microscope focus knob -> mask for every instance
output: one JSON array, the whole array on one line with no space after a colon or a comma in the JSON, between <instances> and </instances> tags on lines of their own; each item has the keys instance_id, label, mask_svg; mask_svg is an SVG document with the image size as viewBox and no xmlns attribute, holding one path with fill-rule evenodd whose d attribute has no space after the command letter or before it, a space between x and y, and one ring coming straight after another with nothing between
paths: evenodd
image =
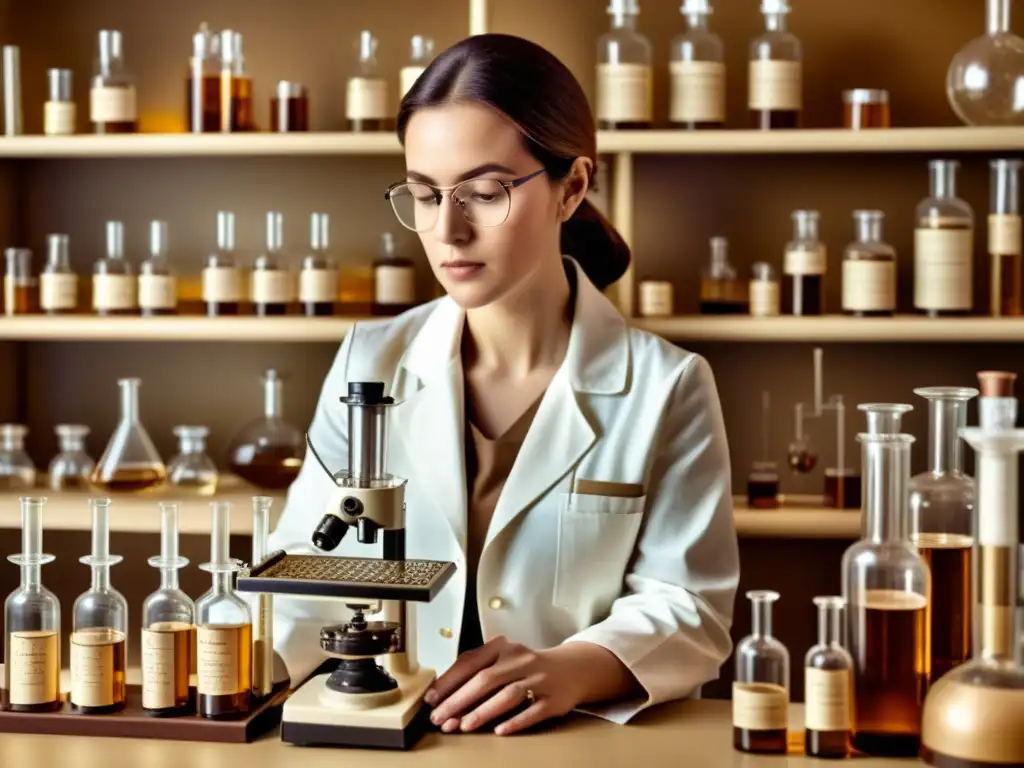
<instances>
[{"instance_id":1,"label":"microscope focus knob","mask_svg":"<svg viewBox=\"0 0 1024 768\"><path fill-rule=\"evenodd\" d=\"M356 497L349 496L344 498L341 504L342 511L350 516L357 517L363 513L364 509L362 502Z\"/></svg>"},{"instance_id":2,"label":"microscope focus knob","mask_svg":"<svg viewBox=\"0 0 1024 768\"><path fill-rule=\"evenodd\" d=\"M365 517L360 517L357 521L357 539L360 544L375 544L377 540L377 532L380 528L379 524Z\"/></svg>"},{"instance_id":3,"label":"microscope focus knob","mask_svg":"<svg viewBox=\"0 0 1024 768\"><path fill-rule=\"evenodd\" d=\"M334 515L328 514L321 521L313 533L312 540L315 546L322 551L329 552L338 547L350 527L344 521Z\"/></svg>"}]
</instances>

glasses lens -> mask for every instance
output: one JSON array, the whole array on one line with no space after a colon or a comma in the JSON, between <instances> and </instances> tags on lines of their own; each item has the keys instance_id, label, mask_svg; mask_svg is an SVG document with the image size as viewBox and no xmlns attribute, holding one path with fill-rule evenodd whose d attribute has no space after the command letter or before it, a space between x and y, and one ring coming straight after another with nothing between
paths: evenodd
<instances>
[{"instance_id":1,"label":"glasses lens","mask_svg":"<svg viewBox=\"0 0 1024 768\"><path fill-rule=\"evenodd\" d=\"M436 224L439 208L435 191L427 185L416 183L407 183L394 187L391 191L389 197L397 218L401 224L412 231L421 232L429 231Z\"/></svg>"},{"instance_id":2,"label":"glasses lens","mask_svg":"<svg viewBox=\"0 0 1024 768\"><path fill-rule=\"evenodd\" d=\"M506 219L510 209L510 198L507 190L498 181L491 179L474 179L461 184L454 190L453 195L460 206L466 219L476 225L487 227L500 226Z\"/></svg>"}]
</instances>

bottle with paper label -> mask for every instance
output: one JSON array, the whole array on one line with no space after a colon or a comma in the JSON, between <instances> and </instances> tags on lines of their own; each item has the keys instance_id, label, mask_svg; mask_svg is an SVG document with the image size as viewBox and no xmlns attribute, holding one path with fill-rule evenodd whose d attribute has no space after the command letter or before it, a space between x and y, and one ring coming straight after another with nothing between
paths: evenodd
<instances>
[{"instance_id":1,"label":"bottle with paper label","mask_svg":"<svg viewBox=\"0 0 1024 768\"><path fill-rule=\"evenodd\" d=\"M72 70L53 68L47 70L48 98L44 105L44 134L49 136L66 135L71 135L75 133L77 112L73 96L73 77Z\"/></svg>"},{"instance_id":2,"label":"bottle with paper label","mask_svg":"<svg viewBox=\"0 0 1024 768\"><path fill-rule=\"evenodd\" d=\"M752 753L783 754L787 751L787 740L790 673L790 656L788 650L772 633L772 604L780 598L778 591L754 590L746 593L752 609L752 633L741 641L736 647L736 673L732 688L733 745L736 750Z\"/></svg>"},{"instance_id":3,"label":"bottle with paper label","mask_svg":"<svg viewBox=\"0 0 1024 768\"><path fill-rule=\"evenodd\" d=\"M374 293L372 314L382 316L397 315L413 307L416 302L416 276L413 262L399 254L394 236L390 231L381 234L379 254L373 265L374 277Z\"/></svg>"},{"instance_id":4,"label":"bottle with paper label","mask_svg":"<svg viewBox=\"0 0 1024 768\"><path fill-rule=\"evenodd\" d=\"M167 255L168 251L168 226L166 221L152 221L150 227L150 257L141 264L138 282L138 295L141 312L144 316L171 315L177 313L177 279L170 266Z\"/></svg>"},{"instance_id":5,"label":"bottle with paper label","mask_svg":"<svg viewBox=\"0 0 1024 768\"><path fill-rule=\"evenodd\" d=\"M882 239L883 212L874 210L858 210L853 213L857 239L845 247L842 271L842 313L860 317L892 316L896 309L897 266L895 249Z\"/></svg>"},{"instance_id":6,"label":"bottle with paper label","mask_svg":"<svg viewBox=\"0 0 1024 768\"><path fill-rule=\"evenodd\" d=\"M960 162L945 159L929 161L931 194L917 205L914 247L914 307L931 317L963 315L969 314L973 307L973 256L974 214L970 205L956 195L956 177Z\"/></svg>"},{"instance_id":7,"label":"bottle with paper label","mask_svg":"<svg viewBox=\"0 0 1024 768\"><path fill-rule=\"evenodd\" d=\"M246 71L246 61L243 51L243 36L237 31L227 29L221 31L219 39L220 67L220 132L246 132L256 130L253 95L253 80Z\"/></svg>"},{"instance_id":8,"label":"bottle with paper label","mask_svg":"<svg viewBox=\"0 0 1024 768\"><path fill-rule=\"evenodd\" d=\"M69 237L65 234L48 234L47 239L48 260L40 275L40 309L47 314L73 314L78 308L78 275L71 269L69 250Z\"/></svg>"},{"instance_id":9,"label":"bottle with paper label","mask_svg":"<svg viewBox=\"0 0 1024 768\"><path fill-rule=\"evenodd\" d=\"M820 596L813 599L818 611L818 643L809 650L805 659L805 751L808 756L820 758L844 758L849 755L850 749L853 697L853 659L842 645L842 621L845 601L839 596Z\"/></svg>"},{"instance_id":10,"label":"bottle with paper label","mask_svg":"<svg viewBox=\"0 0 1024 768\"><path fill-rule=\"evenodd\" d=\"M277 316L286 315L295 298L294 276L283 261L283 214L279 212L268 212L266 216L266 250L255 260L251 277L251 292L255 314L262 316Z\"/></svg>"},{"instance_id":11,"label":"bottle with paper label","mask_svg":"<svg viewBox=\"0 0 1024 768\"><path fill-rule=\"evenodd\" d=\"M671 81L670 124L686 130L721 128L725 121L726 72L724 61L724 48L721 38L710 30L708 21L712 11L710 0L683 0L681 12L686 19L688 30L672 40L670 70Z\"/></svg>"},{"instance_id":12,"label":"bottle with paper label","mask_svg":"<svg viewBox=\"0 0 1024 768\"><path fill-rule=\"evenodd\" d=\"M727 314L749 314L748 284L738 278L735 268L730 263L728 257L728 241L722 236L710 238L710 262L701 274L699 310L700 314L722 315Z\"/></svg>"},{"instance_id":13,"label":"bottle with paper label","mask_svg":"<svg viewBox=\"0 0 1024 768\"><path fill-rule=\"evenodd\" d=\"M306 316L329 316L334 314L339 294L339 272L336 262L329 256L329 215L325 213L312 213L310 221L310 254L304 258L299 278L299 301Z\"/></svg>"},{"instance_id":14,"label":"bottle with paper label","mask_svg":"<svg viewBox=\"0 0 1024 768\"><path fill-rule=\"evenodd\" d=\"M606 12L612 19L610 31L598 39L596 116L598 128L604 130L649 128L653 122L653 90L652 47L648 38L636 30L640 11L639 0L611 0Z\"/></svg>"},{"instance_id":15,"label":"bottle with paper label","mask_svg":"<svg viewBox=\"0 0 1024 768\"><path fill-rule=\"evenodd\" d=\"M781 310L781 294L780 287L776 272L772 265L766 262L756 262L752 267L752 276L749 282L748 290L750 315L759 317L778 316Z\"/></svg>"},{"instance_id":16,"label":"bottle with paper label","mask_svg":"<svg viewBox=\"0 0 1024 768\"><path fill-rule=\"evenodd\" d=\"M122 32L115 30L101 30L98 35L98 53L90 89L90 119L94 132L100 134L113 134L134 133L138 131L138 123L135 80L125 67Z\"/></svg>"},{"instance_id":17,"label":"bottle with paper label","mask_svg":"<svg viewBox=\"0 0 1024 768\"><path fill-rule=\"evenodd\" d=\"M817 316L825 313L825 277L827 270L827 250L819 235L820 213L815 210L796 210L791 214L794 230L794 237L785 247L782 294L783 314L801 316Z\"/></svg>"},{"instance_id":18,"label":"bottle with paper label","mask_svg":"<svg viewBox=\"0 0 1024 768\"><path fill-rule=\"evenodd\" d=\"M762 0L761 11L765 20L765 32L751 41L749 52L748 81L748 104L751 127L765 130L800 128L802 109L802 42L787 29L787 17L791 10L788 0Z\"/></svg>"},{"instance_id":19,"label":"bottle with paper label","mask_svg":"<svg viewBox=\"0 0 1024 768\"><path fill-rule=\"evenodd\" d=\"M349 131L361 132L388 131L392 129L392 114L394 110L390 103L388 81L380 73L376 55L379 40L368 30L363 30L360 34L358 42L359 57L358 74L348 79L346 94L346 115Z\"/></svg>"},{"instance_id":20,"label":"bottle with paper label","mask_svg":"<svg viewBox=\"0 0 1024 768\"><path fill-rule=\"evenodd\" d=\"M990 210L988 222L988 250L991 260L991 276L990 311L993 316L1019 316L1024 314L1024 303L1022 297L1022 232L1019 196L1019 173L1022 163L1020 159L1001 158L990 161Z\"/></svg>"},{"instance_id":21,"label":"bottle with paper label","mask_svg":"<svg viewBox=\"0 0 1024 768\"><path fill-rule=\"evenodd\" d=\"M235 216L233 212L219 211L216 217L216 228L217 248L208 258L202 273L202 298L208 317L240 315L241 306L247 297L242 272L236 260L235 252Z\"/></svg>"},{"instance_id":22,"label":"bottle with paper label","mask_svg":"<svg viewBox=\"0 0 1024 768\"><path fill-rule=\"evenodd\" d=\"M93 271L92 290L92 304L94 312L99 315L130 315L138 313L138 301L137 282L132 265L124 258L124 231L122 221L107 221L106 226L106 245L107 255L96 262Z\"/></svg>"},{"instance_id":23,"label":"bottle with paper label","mask_svg":"<svg viewBox=\"0 0 1024 768\"><path fill-rule=\"evenodd\" d=\"M414 35L411 40L410 63L400 70L400 90L399 97L404 98L431 61L434 53L435 44L433 39L422 35Z\"/></svg>"}]
</instances>

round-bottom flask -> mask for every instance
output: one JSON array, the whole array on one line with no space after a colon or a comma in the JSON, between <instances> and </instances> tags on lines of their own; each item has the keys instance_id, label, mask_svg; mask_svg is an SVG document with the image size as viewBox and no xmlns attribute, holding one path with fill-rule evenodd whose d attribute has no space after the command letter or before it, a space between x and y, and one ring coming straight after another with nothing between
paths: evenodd
<instances>
[{"instance_id":1,"label":"round-bottom flask","mask_svg":"<svg viewBox=\"0 0 1024 768\"><path fill-rule=\"evenodd\" d=\"M733 745L736 750L752 753L781 754L787 751L788 707L789 701L789 653L785 646L772 635L771 623L772 605L779 597L778 592L758 590L746 592L752 607L752 633L738 644L736 651L736 677L732 689Z\"/></svg>"},{"instance_id":2,"label":"round-bottom flask","mask_svg":"<svg viewBox=\"0 0 1024 768\"><path fill-rule=\"evenodd\" d=\"M264 379L264 417L251 421L235 437L229 449L229 464L231 471L244 480L262 489L269 490L284 490L297 478L303 462L305 447L302 433L282 418L283 383L275 370L266 371Z\"/></svg>"}]
</instances>

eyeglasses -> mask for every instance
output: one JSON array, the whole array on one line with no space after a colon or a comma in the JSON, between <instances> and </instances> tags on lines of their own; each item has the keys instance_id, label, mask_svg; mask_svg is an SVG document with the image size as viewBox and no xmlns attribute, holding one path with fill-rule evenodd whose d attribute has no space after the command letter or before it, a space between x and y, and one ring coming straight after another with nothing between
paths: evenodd
<instances>
[{"instance_id":1,"label":"eyeglasses","mask_svg":"<svg viewBox=\"0 0 1024 768\"><path fill-rule=\"evenodd\" d=\"M511 203L511 190L544 173L546 169L542 168L530 174L511 181L504 181L488 178L471 179L450 187L441 187L421 182L402 182L391 185L385 192L385 199L389 200L400 223L406 228L415 232L429 232L437 223L444 194L450 192L452 201L456 204L466 220L475 225L485 227L496 227L502 225L509 215Z\"/></svg>"}]
</instances>

